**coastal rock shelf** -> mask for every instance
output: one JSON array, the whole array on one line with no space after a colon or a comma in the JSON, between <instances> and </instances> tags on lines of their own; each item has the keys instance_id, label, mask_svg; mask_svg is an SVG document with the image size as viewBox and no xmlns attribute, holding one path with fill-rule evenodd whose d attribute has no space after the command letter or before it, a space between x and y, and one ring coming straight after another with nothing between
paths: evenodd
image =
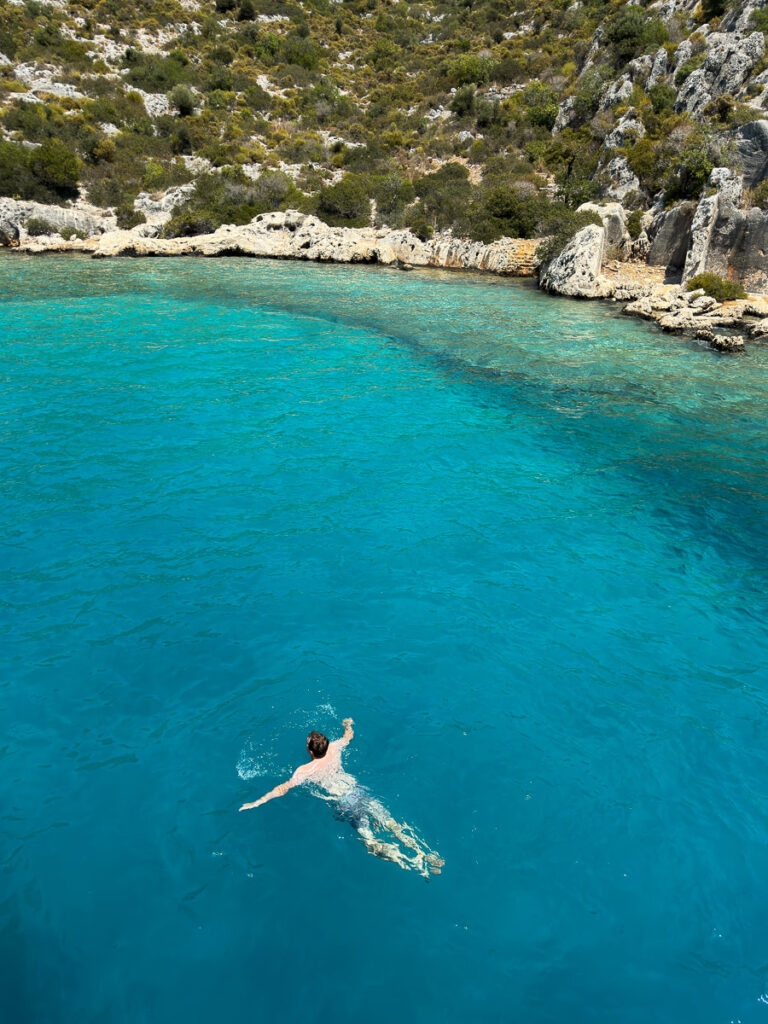
<instances>
[{"instance_id":1,"label":"coastal rock shelf","mask_svg":"<svg viewBox=\"0 0 768 1024\"><path fill-rule=\"evenodd\" d=\"M57 236L23 237L17 247L25 252L76 251L89 252L99 258L122 256L209 256L236 255L346 263L374 263L477 270L517 276L535 276L538 267L536 239L501 239L488 245L444 234L424 242L408 230L330 227L316 217L294 211L265 213L243 226L225 225L210 234L179 238L164 239L147 232L145 225L128 231L114 230L85 239L65 240Z\"/></svg>"}]
</instances>

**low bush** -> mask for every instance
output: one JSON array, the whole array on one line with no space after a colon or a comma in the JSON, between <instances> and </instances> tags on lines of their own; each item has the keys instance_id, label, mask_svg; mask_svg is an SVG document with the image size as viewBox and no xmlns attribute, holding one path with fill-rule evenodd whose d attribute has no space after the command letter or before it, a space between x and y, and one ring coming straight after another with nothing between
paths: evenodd
<instances>
[{"instance_id":1,"label":"low bush","mask_svg":"<svg viewBox=\"0 0 768 1024\"><path fill-rule=\"evenodd\" d=\"M168 95L169 103L177 109L181 117L187 117L194 113L196 102L195 94L187 86L182 84L178 84L172 89Z\"/></svg>"},{"instance_id":2,"label":"low bush","mask_svg":"<svg viewBox=\"0 0 768 1024\"><path fill-rule=\"evenodd\" d=\"M713 273L703 272L691 278L686 285L688 291L703 289L706 294L714 298L719 302L723 302L746 298L747 294L740 283L724 279Z\"/></svg>"},{"instance_id":3,"label":"low bush","mask_svg":"<svg viewBox=\"0 0 768 1024\"><path fill-rule=\"evenodd\" d=\"M258 214L298 205L301 195L288 177L281 172L266 171L255 181L250 179L238 168L226 168L219 174L202 175L196 182L195 190L188 201L175 209L172 217L163 230L163 237L188 236L213 232L224 223L240 225L248 223Z\"/></svg>"},{"instance_id":4,"label":"low bush","mask_svg":"<svg viewBox=\"0 0 768 1024\"><path fill-rule=\"evenodd\" d=\"M127 230L146 222L146 218L143 212L134 209L132 205L124 204L117 207L115 213L116 213L117 225L120 229Z\"/></svg>"},{"instance_id":5,"label":"low bush","mask_svg":"<svg viewBox=\"0 0 768 1024\"><path fill-rule=\"evenodd\" d=\"M35 237L56 234L59 230L49 222L43 218L33 218L27 222L26 227L28 234Z\"/></svg>"},{"instance_id":6,"label":"low bush","mask_svg":"<svg viewBox=\"0 0 768 1024\"><path fill-rule=\"evenodd\" d=\"M750 194L751 204L763 210L768 210L768 179L765 179L756 186Z\"/></svg>"},{"instance_id":7,"label":"low bush","mask_svg":"<svg viewBox=\"0 0 768 1024\"><path fill-rule=\"evenodd\" d=\"M337 184L321 189L318 198L318 216L328 224L355 227L365 226L369 223L370 213L369 181L365 175L348 174Z\"/></svg>"},{"instance_id":8,"label":"low bush","mask_svg":"<svg viewBox=\"0 0 768 1024\"><path fill-rule=\"evenodd\" d=\"M637 239L640 233L642 224L643 212L641 209L637 209L631 212L626 222L627 229L632 239Z\"/></svg>"}]
</instances>

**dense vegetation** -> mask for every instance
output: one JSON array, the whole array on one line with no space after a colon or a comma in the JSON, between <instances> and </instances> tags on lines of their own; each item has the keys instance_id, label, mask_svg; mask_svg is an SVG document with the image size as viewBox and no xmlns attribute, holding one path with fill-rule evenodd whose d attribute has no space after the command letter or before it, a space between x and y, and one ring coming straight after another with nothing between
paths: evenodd
<instances>
[{"instance_id":1,"label":"dense vegetation","mask_svg":"<svg viewBox=\"0 0 768 1024\"><path fill-rule=\"evenodd\" d=\"M704 61L706 26L715 28L726 9L725 0L707 0L690 16L684 9L663 21L651 10L607 0L523 0L516 6L497 0L439 0L415 3L386 0L184 0L79 0L62 8L30 0L0 8L0 50L11 62L0 66L0 195L63 202L78 195L117 210L122 224L136 222L132 204L140 192L156 193L195 179L193 197L175 211L166 233L196 234L226 223L243 223L259 212L289 207L315 213L330 224L409 226L423 238L446 228L487 241L506 233L524 237L565 232L585 219L575 208L606 193L604 140L631 107L641 128L617 149L640 184L623 199L630 209L646 208L659 194L666 203L699 196L712 167L729 159L727 129L761 115L744 97L720 96L700 118L675 111L676 90ZM682 43L690 53L670 77L648 89L633 81L630 95L606 104L606 88L636 59L665 49L671 61ZM568 123L553 130L564 100L572 105Z\"/></svg>"}]
</instances>

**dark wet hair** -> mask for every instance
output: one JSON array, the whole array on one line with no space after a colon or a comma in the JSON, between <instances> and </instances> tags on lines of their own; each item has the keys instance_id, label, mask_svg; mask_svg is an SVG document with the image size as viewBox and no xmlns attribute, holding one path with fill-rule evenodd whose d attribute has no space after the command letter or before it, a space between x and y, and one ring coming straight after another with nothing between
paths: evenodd
<instances>
[{"instance_id":1,"label":"dark wet hair","mask_svg":"<svg viewBox=\"0 0 768 1024\"><path fill-rule=\"evenodd\" d=\"M321 758L325 756L329 745L329 741L326 736L316 731L312 731L309 735L307 741L307 748L311 755L316 758Z\"/></svg>"}]
</instances>

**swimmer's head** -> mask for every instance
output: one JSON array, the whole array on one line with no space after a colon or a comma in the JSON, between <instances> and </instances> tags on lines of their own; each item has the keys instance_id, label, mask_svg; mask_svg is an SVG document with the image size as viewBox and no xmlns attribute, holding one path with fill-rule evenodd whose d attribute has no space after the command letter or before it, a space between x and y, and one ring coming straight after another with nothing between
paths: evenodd
<instances>
[{"instance_id":1,"label":"swimmer's head","mask_svg":"<svg viewBox=\"0 0 768 1024\"><path fill-rule=\"evenodd\" d=\"M307 741L307 749L312 759L319 759L325 756L329 745L329 741L326 736L316 731L312 731L309 735Z\"/></svg>"}]
</instances>

